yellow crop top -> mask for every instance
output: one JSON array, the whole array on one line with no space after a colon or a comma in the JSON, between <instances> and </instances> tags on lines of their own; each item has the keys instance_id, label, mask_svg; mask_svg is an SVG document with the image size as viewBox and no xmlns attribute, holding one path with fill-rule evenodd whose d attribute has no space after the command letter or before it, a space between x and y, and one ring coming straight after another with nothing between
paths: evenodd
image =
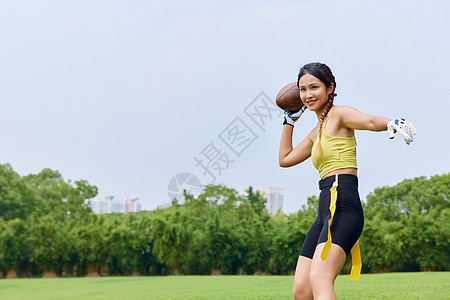
<instances>
[{"instance_id":1,"label":"yellow crop top","mask_svg":"<svg viewBox=\"0 0 450 300\"><path fill-rule=\"evenodd\" d=\"M330 172L338 169L349 168L357 168L356 153L356 141L355 136L351 137L334 137L327 134L325 130L325 126L332 112L331 110L322 128L321 146L320 153L317 148L318 144L318 137L312 146L311 157L313 165L318 170L321 179Z\"/></svg>"}]
</instances>

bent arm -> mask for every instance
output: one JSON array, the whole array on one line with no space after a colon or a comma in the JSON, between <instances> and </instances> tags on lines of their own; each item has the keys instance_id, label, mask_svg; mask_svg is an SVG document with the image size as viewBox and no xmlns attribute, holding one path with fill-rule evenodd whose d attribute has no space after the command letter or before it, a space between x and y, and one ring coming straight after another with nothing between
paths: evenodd
<instances>
[{"instance_id":1,"label":"bent arm","mask_svg":"<svg viewBox=\"0 0 450 300\"><path fill-rule=\"evenodd\" d=\"M282 167L290 167L300 163L304 161L310 157L313 144L312 139L313 129L308 135L308 136L293 149L292 144L293 127L288 125L283 125L282 133L279 150L279 165Z\"/></svg>"},{"instance_id":2,"label":"bent arm","mask_svg":"<svg viewBox=\"0 0 450 300\"><path fill-rule=\"evenodd\" d=\"M387 124L391 119L381 116L377 116L369 115L363 113L352 107L340 107L339 113L341 121L342 126L348 128L359 130L382 131L387 130Z\"/></svg>"}]
</instances>

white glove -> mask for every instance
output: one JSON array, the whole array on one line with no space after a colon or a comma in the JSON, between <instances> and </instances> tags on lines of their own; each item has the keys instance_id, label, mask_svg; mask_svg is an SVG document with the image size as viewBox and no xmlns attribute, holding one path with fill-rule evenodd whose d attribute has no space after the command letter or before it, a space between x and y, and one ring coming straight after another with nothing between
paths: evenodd
<instances>
[{"instance_id":1,"label":"white glove","mask_svg":"<svg viewBox=\"0 0 450 300\"><path fill-rule=\"evenodd\" d=\"M411 123L402 118L397 118L399 119L394 119L388 122L387 125L387 129L389 136L390 139L393 139L396 132L397 133L404 138L408 146L413 140L413 135L417 134L416 133L416 129L415 126Z\"/></svg>"},{"instance_id":2,"label":"white glove","mask_svg":"<svg viewBox=\"0 0 450 300\"><path fill-rule=\"evenodd\" d=\"M300 117L306 109L306 107L304 104L301 109L299 111L295 112L284 111L284 118L283 125L287 124L293 126L294 126L294 124Z\"/></svg>"}]
</instances>

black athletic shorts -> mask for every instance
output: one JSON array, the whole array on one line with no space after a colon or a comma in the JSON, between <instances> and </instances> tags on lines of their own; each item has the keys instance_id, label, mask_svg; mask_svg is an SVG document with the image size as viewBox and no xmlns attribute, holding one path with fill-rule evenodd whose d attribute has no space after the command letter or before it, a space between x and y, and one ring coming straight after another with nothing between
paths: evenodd
<instances>
[{"instance_id":1,"label":"black athletic shorts","mask_svg":"<svg viewBox=\"0 0 450 300\"><path fill-rule=\"evenodd\" d=\"M343 174L338 176L337 201L336 208L331 227L332 243L341 246L348 256L353 246L359 238L362 232L364 224L364 218L363 211L358 191L358 179L356 175ZM328 229L328 220L332 217L329 209L330 203L330 190L335 179L335 175L325 178L319 181L320 193L318 215L307 235L299 255L312 259L317 245L327 241Z\"/></svg>"}]
</instances>

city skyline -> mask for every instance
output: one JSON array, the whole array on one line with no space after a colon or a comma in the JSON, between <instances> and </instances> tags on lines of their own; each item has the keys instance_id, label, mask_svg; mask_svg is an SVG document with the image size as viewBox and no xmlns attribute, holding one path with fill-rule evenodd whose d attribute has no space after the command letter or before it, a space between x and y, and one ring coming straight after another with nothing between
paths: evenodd
<instances>
[{"instance_id":1,"label":"city skyline","mask_svg":"<svg viewBox=\"0 0 450 300\"><path fill-rule=\"evenodd\" d=\"M120 213L137 212L141 211L141 205L139 202L139 198L135 197L127 197L123 199L118 199L114 196L102 196L101 198L97 197L87 200L93 212L97 214L108 213Z\"/></svg>"}]
</instances>

